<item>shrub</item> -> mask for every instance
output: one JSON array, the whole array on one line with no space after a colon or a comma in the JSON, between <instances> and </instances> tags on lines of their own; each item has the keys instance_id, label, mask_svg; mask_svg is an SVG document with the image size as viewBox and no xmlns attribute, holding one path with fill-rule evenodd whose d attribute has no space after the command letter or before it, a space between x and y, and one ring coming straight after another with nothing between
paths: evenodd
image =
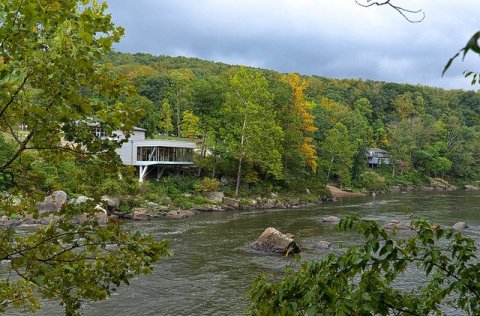
<instances>
[{"instance_id":1,"label":"shrub","mask_svg":"<svg viewBox=\"0 0 480 316\"><path fill-rule=\"evenodd\" d=\"M367 171L363 173L362 173L360 178L361 186L369 191L381 191L386 189L387 187L384 177L372 171Z\"/></svg>"},{"instance_id":2,"label":"shrub","mask_svg":"<svg viewBox=\"0 0 480 316\"><path fill-rule=\"evenodd\" d=\"M220 183L219 180L210 178L209 177L205 177L200 181L196 183L195 183L194 187L195 191L202 193L207 192L213 192L218 191L220 187Z\"/></svg>"}]
</instances>

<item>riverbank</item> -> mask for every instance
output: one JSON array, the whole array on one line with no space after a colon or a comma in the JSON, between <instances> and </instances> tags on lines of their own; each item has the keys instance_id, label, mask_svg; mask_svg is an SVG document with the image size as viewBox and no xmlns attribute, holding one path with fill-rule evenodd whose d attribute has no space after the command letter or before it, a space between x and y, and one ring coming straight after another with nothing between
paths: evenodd
<instances>
[{"instance_id":1,"label":"riverbank","mask_svg":"<svg viewBox=\"0 0 480 316\"><path fill-rule=\"evenodd\" d=\"M95 207L97 220L101 223L106 223L109 218L137 221L145 221L157 219L162 219L166 220L188 218L204 212L220 212L241 210L270 209L288 209L309 208L317 206L327 202L332 202L342 198L359 197L381 193L402 193L420 191L426 192L441 191L453 191L461 189L472 191L480 190L480 186L466 185L461 188L452 185L443 179L431 178L430 185L414 186L392 186L382 191L362 192L354 192L343 190L333 185L327 185L323 191L312 193L307 189L304 193L292 192L272 192L265 196L256 195L237 197L226 196L223 191L206 193L186 192L182 193L174 190L159 192L153 189L155 184L150 185L143 191L134 195L115 197L104 195ZM31 216L9 218L5 216L0 217L0 225L6 226L32 224L47 224L52 220L57 220L56 214L66 205L83 203L94 200L84 196L69 199L64 191L55 191L42 202L36 204L40 213L49 213L36 219ZM74 220L80 223L86 220L86 216L79 216Z\"/></svg>"}]
</instances>

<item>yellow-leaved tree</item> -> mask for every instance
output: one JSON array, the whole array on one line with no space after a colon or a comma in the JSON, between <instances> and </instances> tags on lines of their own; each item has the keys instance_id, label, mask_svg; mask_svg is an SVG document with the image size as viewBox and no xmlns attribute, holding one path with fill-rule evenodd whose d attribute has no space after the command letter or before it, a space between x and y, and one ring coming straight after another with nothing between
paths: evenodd
<instances>
[{"instance_id":1,"label":"yellow-leaved tree","mask_svg":"<svg viewBox=\"0 0 480 316\"><path fill-rule=\"evenodd\" d=\"M289 139L285 138L285 144L286 150L291 149L296 149L290 147L297 147L298 151L302 154L305 165L313 172L315 173L317 169L317 163L318 159L315 144L314 144L312 135L317 129L314 125L314 117L312 111L315 103L306 101L304 91L307 86L307 81L303 80L297 73L290 73L282 77L283 81L288 84L292 92L291 103L287 110L286 115L290 117L288 129L289 129L291 133L296 134L298 142L291 142L296 137L292 137Z\"/></svg>"}]
</instances>

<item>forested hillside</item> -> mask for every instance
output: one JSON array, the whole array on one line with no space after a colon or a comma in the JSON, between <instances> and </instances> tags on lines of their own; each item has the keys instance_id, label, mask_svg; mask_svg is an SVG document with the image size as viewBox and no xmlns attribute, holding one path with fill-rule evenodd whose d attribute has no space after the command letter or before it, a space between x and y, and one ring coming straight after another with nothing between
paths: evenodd
<instances>
[{"instance_id":1,"label":"forested hillside","mask_svg":"<svg viewBox=\"0 0 480 316\"><path fill-rule=\"evenodd\" d=\"M156 56L141 54L112 53L105 61L113 65L116 72L125 76L135 85L138 95L129 100L144 115L139 125L149 131L151 137L166 136L178 136L196 139L202 146L197 162L202 167L201 174L212 177L226 176L236 180L237 190L258 187L269 189L289 188L302 189L334 182L342 186L372 189L382 189L385 185L402 184L408 185L427 183L427 177L442 177L455 182L475 181L479 178L480 146L480 95L474 91L448 90L417 85L391 83L357 79L332 79L315 76L300 76L296 74L282 74L274 71L233 66L205 61L196 58ZM393 164L373 170L366 167L365 152L366 147L378 147L388 151Z\"/></svg>"}]
</instances>

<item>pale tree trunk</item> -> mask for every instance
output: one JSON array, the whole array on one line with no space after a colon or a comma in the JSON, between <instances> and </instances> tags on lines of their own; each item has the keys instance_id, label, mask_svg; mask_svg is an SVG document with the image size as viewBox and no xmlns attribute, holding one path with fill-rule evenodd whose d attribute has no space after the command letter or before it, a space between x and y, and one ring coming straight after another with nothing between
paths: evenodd
<instances>
[{"instance_id":1,"label":"pale tree trunk","mask_svg":"<svg viewBox=\"0 0 480 316\"><path fill-rule=\"evenodd\" d=\"M177 88L176 95L176 102L177 120L177 136L180 140L180 113L181 115L180 106L179 95L179 91Z\"/></svg>"},{"instance_id":2,"label":"pale tree trunk","mask_svg":"<svg viewBox=\"0 0 480 316\"><path fill-rule=\"evenodd\" d=\"M202 139L202 145L200 155L203 158L205 158L206 154L206 144L207 136L206 127L203 132ZM199 167L198 174L199 178L201 175L202 171L202 167Z\"/></svg>"},{"instance_id":3,"label":"pale tree trunk","mask_svg":"<svg viewBox=\"0 0 480 316\"><path fill-rule=\"evenodd\" d=\"M241 177L241 173L242 167L243 157L241 156L239 160L237 175L236 188L235 192L235 196L238 197L240 184Z\"/></svg>"},{"instance_id":4,"label":"pale tree trunk","mask_svg":"<svg viewBox=\"0 0 480 316\"><path fill-rule=\"evenodd\" d=\"M332 158L331 161L331 163L328 169L327 173L327 177L326 181L327 179L327 184L328 184L330 177L331 168L333 167L334 158Z\"/></svg>"},{"instance_id":5,"label":"pale tree trunk","mask_svg":"<svg viewBox=\"0 0 480 316\"><path fill-rule=\"evenodd\" d=\"M244 122L243 122L241 139L240 148L240 155L238 167L237 176L236 188L235 192L235 196L238 197L240 184L241 178L241 173L242 165L244 154L243 148L245 140L245 132L247 121L247 117L245 114L244 118Z\"/></svg>"}]
</instances>

